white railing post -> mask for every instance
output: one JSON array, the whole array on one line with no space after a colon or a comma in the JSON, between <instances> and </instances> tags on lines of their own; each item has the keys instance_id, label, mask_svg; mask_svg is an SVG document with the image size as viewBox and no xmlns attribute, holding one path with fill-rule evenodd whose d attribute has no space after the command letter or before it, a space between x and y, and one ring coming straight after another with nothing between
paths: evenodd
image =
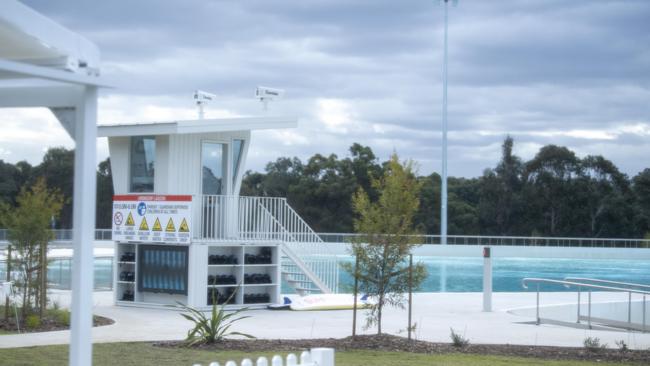
<instances>
[{"instance_id":1,"label":"white railing post","mask_svg":"<svg viewBox=\"0 0 650 366\"><path fill-rule=\"evenodd\" d=\"M283 360L281 356L277 355L276 355L272 357L272 361L271 362L272 366L283 366Z\"/></svg>"},{"instance_id":2,"label":"white railing post","mask_svg":"<svg viewBox=\"0 0 650 366\"><path fill-rule=\"evenodd\" d=\"M537 283L536 296L536 324L539 325L540 325L540 287L539 283Z\"/></svg>"},{"instance_id":3,"label":"white railing post","mask_svg":"<svg viewBox=\"0 0 650 366\"><path fill-rule=\"evenodd\" d=\"M311 348L311 358L314 365L323 366L335 366L335 350L332 348Z\"/></svg>"},{"instance_id":4,"label":"white railing post","mask_svg":"<svg viewBox=\"0 0 650 366\"><path fill-rule=\"evenodd\" d=\"M591 290L589 290L588 301L589 303L587 309L587 325L591 330Z\"/></svg>"},{"instance_id":5,"label":"white railing post","mask_svg":"<svg viewBox=\"0 0 650 366\"><path fill-rule=\"evenodd\" d=\"M310 352L306 351L303 351L300 356L300 362L301 366L304 365L310 365L312 362L311 356Z\"/></svg>"},{"instance_id":6,"label":"white railing post","mask_svg":"<svg viewBox=\"0 0 650 366\"><path fill-rule=\"evenodd\" d=\"M632 322L631 318L632 306L632 292L628 292L628 323L630 327Z\"/></svg>"},{"instance_id":7,"label":"white railing post","mask_svg":"<svg viewBox=\"0 0 650 366\"><path fill-rule=\"evenodd\" d=\"M582 287L578 286L577 295L578 295L577 300L577 321L576 321L579 325L580 321L580 312L581 288Z\"/></svg>"}]
</instances>

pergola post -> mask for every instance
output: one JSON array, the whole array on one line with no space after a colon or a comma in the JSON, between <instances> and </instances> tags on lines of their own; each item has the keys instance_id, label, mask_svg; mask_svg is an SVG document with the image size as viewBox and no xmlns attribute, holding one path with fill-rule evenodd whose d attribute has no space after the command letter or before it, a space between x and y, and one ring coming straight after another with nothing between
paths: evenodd
<instances>
[{"instance_id":1,"label":"pergola post","mask_svg":"<svg viewBox=\"0 0 650 366\"><path fill-rule=\"evenodd\" d=\"M97 86L86 86L79 101L75 107L74 135L75 143L74 181L73 204L73 242L74 252L73 256L71 330L69 365L74 366L84 366L92 364L92 315L94 272L93 246L95 222L96 165L97 107Z\"/></svg>"}]
</instances>

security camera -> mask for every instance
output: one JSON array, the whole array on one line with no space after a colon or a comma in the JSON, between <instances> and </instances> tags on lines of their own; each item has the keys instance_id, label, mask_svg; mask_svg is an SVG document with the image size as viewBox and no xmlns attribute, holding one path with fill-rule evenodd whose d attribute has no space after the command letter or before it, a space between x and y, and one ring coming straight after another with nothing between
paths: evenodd
<instances>
[{"instance_id":1,"label":"security camera","mask_svg":"<svg viewBox=\"0 0 650 366\"><path fill-rule=\"evenodd\" d=\"M260 86L259 85L256 89L255 93L255 97L261 100L272 100L281 98L284 95L285 91L281 89L272 88Z\"/></svg>"},{"instance_id":2,"label":"security camera","mask_svg":"<svg viewBox=\"0 0 650 366\"><path fill-rule=\"evenodd\" d=\"M257 86L255 93L255 97L259 99L264 105L264 110L267 110L269 101L281 98L284 94L284 90L260 86Z\"/></svg>"},{"instance_id":3,"label":"security camera","mask_svg":"<svg viewBox=\"0 0 650 366\"><path fill-rule=\"evenodd\" d=\"M199 119L203 119L204 117L204 111L203 106L208 102L210 102L216 100L217 96L214 94L199 90L196 90L193 95L193 99L194 99L198 108L198 111Z\"/></svg>"},{"instance_id":4,"label":"security camera","mask_svg":"<svg viewBox=\"0 0 650 366\"><path fill-rule=\"evenodd\" d=\"M193 96L194 100L198 103L204 103L210 101L212 101L216 99L216 95L211 93L206 92L201 90L196 90Z\"/></svg>"}]
</instances>

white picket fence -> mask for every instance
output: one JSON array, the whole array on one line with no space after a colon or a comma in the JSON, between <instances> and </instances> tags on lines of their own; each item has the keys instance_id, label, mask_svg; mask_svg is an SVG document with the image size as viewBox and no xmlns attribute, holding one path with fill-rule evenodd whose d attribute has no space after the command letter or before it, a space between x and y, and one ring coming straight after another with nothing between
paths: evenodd
<instances>
[{"instance_id":1,"label":"white picket fence","mask_svg":"<svg viewBox=\"0 0 650 366\"><path fill-rule=\"evenodd\" d=\"M330 348L313 348L309 351L303 351L299 359L294 353L287 355L286 360L286 364L280 355L273 356L270 361L265 357L259 357L254 364L251 359L246 358L241 361L239 366L312 366L335 366L335 361L334 357L335 353L334 349ZM229 360L223 366L237 366L236 361ZM220 366L219 362L212 362L207 366ZM192 366L203 366L200 364L195 364Z\"/></svg>"}]
</instances>

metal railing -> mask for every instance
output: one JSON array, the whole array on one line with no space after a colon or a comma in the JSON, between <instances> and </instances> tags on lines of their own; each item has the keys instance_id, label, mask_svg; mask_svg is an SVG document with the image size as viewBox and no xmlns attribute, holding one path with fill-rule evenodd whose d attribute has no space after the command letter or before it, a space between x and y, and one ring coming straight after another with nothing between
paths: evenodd
<instances>
[{"instance_id":1,"label":"metal railing","mask_svg":"<svg viewBox=\"0 0 650 366\"><path fill-rule=\"evenodd\" d=\"M565 277L564 280L574 282L582 282L598 284L603 284L620 286L624 286L627 288L645 289L650 290L650 285L634 283L615 281L590 278L578 277Z\"/></svg>"},{"instance_id":2,"label":"metal railing","mask_svg":"<svg viewBox=\"0 0 650 366\"><path fill-rule=\"evenodd\" d=\"M650 291L646 291L629 288L599 285L587 282L609 283L614 284L618 282L612 281L584 278L574 278L574 281L566 280L558 280L539 278L523 278L522 285L525 289L529 289L529 283L536 283L536 325L541 324L542 320L553 323L557 321L540 317L540 284L544 283L549 284L561 285L569 288L574 286L577 290L577 311L576 324L586 319L588 328L592 329L592 323L598 323L607 326L647 332L646 297L650 295ZM596 317L592 316L592 290L596 290L628 293L627 310L627 321L622 321L609 318ZM632 320L632 294L641 295L641 323L635 323ZM585 288L588 294L587 305L587 316L581 315L581 294ZM644 285L627 283L627 285L642 287L648 287Z\"/></svg>"},{"instance_id":3,"label":"metal railing","mask_svg":"<svg viewBox=\"0 0 650 366\"><path fill-rule=\"evenodd\" d=\"M479 245L502 246L524 246L547 247L573 247L596 248L650 248L650 239L598 238L554 237L495 236L494 236L448 235L448 245ZM361 234L349 233L315 233L326 243L347 243ZM56 242L67 242L72 240L72 229L58 229L53 231ZM440 235L418 235L422 245L440 245ZM95 240L112 240L112 234L111 229L95 229ZM7 242L8 238L6 229L0 229L0 244ZM205 213L210 215L216 214L216 209ZM263 233L258 232L256 237L264 237ZM194 238L200 238L198 230ZM216 232L217 225L213 228ZM239 198L250 198L242 196ZM259 197L249 197L255 199Z\"/></svg>"},{"instance_id":4,"label":"metal railing","mask_svg":"<svg viewBox=\"0 0 650 366\"><path fill-rule=\"evenodd\" d=\"M512 246L530 246L553 247L578 247L601 248L650 248L650 240L644 239L604 238L549 237L502 236L449 235L447 235L447 245L469 245ZM341 243L350 242L361 234L347 233L318 233L324 242ZM420 240L420 244L427 245L440 245L440 235L416 235Z\"/></svg>"},{"instance_id":5,"label":"metal railing","mask_svg":"<svg viewBox=\"0 0 650 366\"><path fill-rule=\"evenodd\" d=\"M47 279L47 287L53 289L70 290L72 282L72 265L73 259L70 257L56 257L48 256ZM96 256L94 259L94 290L111 290L113 286L113 264L114 258L111 256ZM0 260L0 279L6 279L6 260ZM21 272L12 270L12 278L21 278Z\"/></svg>"},{"instance_id":6,"label":"metal railing","mask_svg":"<svg viewBox=\"0 0 650 366\"><path fill-rule=\"evenodd\" d=\"M192 235L199 240L210 241L275 241L283 243L283 251L286 257L283 262L282 269L285 280L299 292L309 292L316 291L329 292L338 290L338 259L323 242L320 238L287 202L286 198L213 195L201 196L199 227ZM309 287L312 283L317 287Z\"/></svg>"},{"instance_id":7,"label":"metal railing","mask_svg":"<svg viewBox=\"0 0 650 366\"><path fill-rule=\"evenodd\" d=\"M54 236L53 242L62 242L64 243L71 242L73 238L73 229L54 229L56 230L51 230ZM112 240L112 229L95 229L95 240ZM0 243L4 243L8 242L8 229L0 229Z\"/></svg>"}]
</instances>

